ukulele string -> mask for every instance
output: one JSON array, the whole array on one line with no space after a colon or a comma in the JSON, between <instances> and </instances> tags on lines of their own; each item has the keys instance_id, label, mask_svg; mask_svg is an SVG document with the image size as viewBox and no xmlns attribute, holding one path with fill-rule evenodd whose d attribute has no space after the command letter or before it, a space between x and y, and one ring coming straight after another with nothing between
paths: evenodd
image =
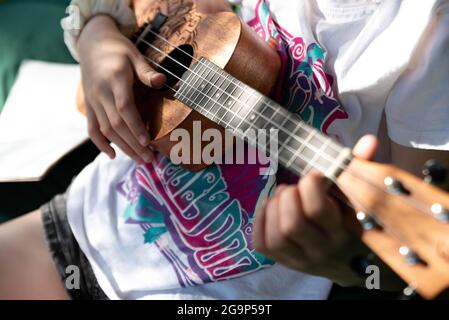
<instances>
[{"instance_id":1,"label":"ukulele string","mask_svg":"<svg viewBox=\"0 0 449 320\"><path fill-rule=\"evenodd\" d=\"M366 182L374 188L391 197L391 195L388 191L378 186L377 184L353 171L350 167L346 166L337 165L337 168L343 170L354 177ZM400 201L412 206L417 210L427 216L431 214L428 208L418 203L413 199L407 200L399 196ZM147 60L167 72L176 79L183 83L194 90L205 96L200 90L194 87L155 61L145 56L144 56ZM161 53L166 57L181 65L186 71L190 71L198 76L193 70L187 67L169 55L147 41L143 40L145 44ZM301 143L318 154L322 154L321 151L306 143L300 138L295 136ZM206 79L200 77L208 83L215 87L237 101L241 102L222 89L217 86ZM299 157L303 160L308 162L313 159L308 159L297 153L288 146L284 145L291 152ZM290 167L296 167L296 170L302 175L308 174L304 170L300 168L293 163ZM208 98L232 114L234 112L230 110L225 106L213 99ZM202 62L185 51L181 48L177 48L199 63L203 63ZM150 31L173 47L175 46L169 42L170 41L155 33L152 30ZM317 164L312 164L315 168L324 173L326 169L321 167ZM331 164L334 159L329 158L325 153L324 156ZM192 101L191 102L205 111L211 114L211 113ZM258 115L269 121L266 117L256 111ZM206 65L208 69L218 74L217 72ZM337 179L333 179L334 183L339 184ZM280 160L286 161L284 157L279 157ZM282 128L279 128L289 135L291 135ZM174 88L170 87L175 93L177 92ZM320 135L318 135L319 138L324 139ZM268 103L267 106L273 109Z\"/></svg>"},{"instance_id":2,"label":"ukulele string","mask_svg":"<svg viewBox=\"0 0 449 320\"><path fill-rule=\"evenodd\" d=\"M150 28L149 27L148 31L155 36L166 43L171 47L175 49L176 48L181 52L196 62L204 66L216 74L219 74L214 70L208 65L204 63L199 59L189 53L182 48L173 44L173 43ZM270 105L262 101L262 104L270 109L275 112L277 112L277 110ZM324 143L326 142L326 137L320 136L317 137L322 141L319 142ZM245 90L246 89L238 84L240 83L236 83L237 87L243 90ZM204 54L206 53L202 50L198 48L197 52ZM144 39L142 40L145 44L149 45L151 44ZM252 92L248 92L254 97L256 97ZM340 151L334 149L334 151ZM329 147L333 147L332 145ZM184 65L181 66L185 67Z\"/></svg>"},{"instance_id":3,"label":"ukulele string","mask_svg":"<svg viewBox=\"0 0 449 320\"><path fill-rule=\"evenodd\" d=\"M147 45L178 64L185 69L210 84L236 101L246 105L246 104L235 98L224 90L214 84L201 76L169 55L150 43L144 40L141 40ZM290 137L297 140L299 142L305 147L315 152L315 154L320 155L331 165L335 160L325 153L321 151L321 149L316 147L297 136L293 136L285 129L281 127L278 128ZM149 58L144 56L149 62L160 68L184 84L206 97L206 95L198 89L188 83L160 64ZM306 158L292 149L287 144L282 144L282 146L296 156L300 158L313 166L323 172L325 172L327 168L323 168L313 161L314 159ZM224 105L214 99L209 97L209 99L224 109L231 114L233 114L243 120L244 122L245 120L238 116ZM203 108L189 99L189 102L193 103L203 111L208 113L209 115L214 116L210 111ZM261 118L264 118L267 122L271 122L271 120L267 118L262 114L257 111L253 111ZM345 170L347 166L338 165L334 167L338 169ZM299 168L300 173L303 175L307 172ZM330 138L326 141L328 146L333 146L329 142ZM289 162L289 159L278 157L282 160ZM176 92L174 88L169 88L172 90ZM333 151L339 151L338 149ZM209 69L214 71L213 69Z\"/></svg>"},{"instance_id":4,"label":"ukulele string","mask_svg":"<svg viewBox=\"0 0 449 320\"><path fill-rule=\"evenodd\" d=\"M143 57L151 63L160 68L178 80L182 83L206 97L207 96L198 89L186 82L181 78L176 75L155 61L147 57ZM310 159L301 154L295 153L295 150L291 149L288 145L283 144L284 148L288 149L292 153L307 163L311 163L313 159ZM291 167L297 170L301 175L305 175L309 171L306 171L298 166L293 162ZM324 173L327 168L321 167L318 163L310 164L320 171ZM227 107L221 104L217 101L211 98L209 99L225 109L229 112L232 113ZM287 159L279 155L278 154L278 158L288 164L289 160ZM165 84L165 86L171 90L176 94L177 90L170 86ZM321 152L317 149L311 147L307 147L314 151L318 154ZM331 164L334 159L332 159L326 155L327 161ZM201 106L194 102L189 100L190 102L194 104L201 109ZM344 170L346 167L339 166L336 168ZM294 137L300 141L298 142L302 142L302 139L298 137ZM211 114L208 110L202 109L204 111ZM183 66L189 70L188 68Z\"/></svg>"},{"instance_id":5,"label":"ukulele string","mask_svg":"<svg viewBox=\"0 0 449 320\"><path fill-rule=\"evenodd\" d=\"M152 63L157 66L164 70L166 72L170 74L174 77L176 77L176 76L162 66L160 65L156 62L146 57L145 58L151 63ZM294 163L290 166L292 167L298 171L301 175L305 175L306 173L298 166ZM172 93L177 93L177 90L167 84L165 84L163 85L174 92ZM280 159L285 162L287 162L287 159L283 158L284 157L279 156L279 160ZM301 157L301 159L305 161L309 161L310 160ZM325 169L323 168L317 168L321 171L324 172ZM197 104L193 102L194 104L198 106ZM182 81L182 79L178 79L181 81Z\"/></svg>"}]
</instances>

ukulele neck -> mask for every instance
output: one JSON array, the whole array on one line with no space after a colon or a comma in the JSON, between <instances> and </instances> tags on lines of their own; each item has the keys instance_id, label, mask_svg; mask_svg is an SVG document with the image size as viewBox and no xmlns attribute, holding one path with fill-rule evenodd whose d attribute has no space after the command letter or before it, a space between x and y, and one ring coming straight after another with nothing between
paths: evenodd
<instances>
[{"instance_id":1,"label":"ukulele neck","mask_svg":"<svg viewBox=\"0 0 449 320\"><path fill-rule=\"evenodd\" d=\"M342 146L312 127L304 123L298 115L290 112L272 100L238 80L208 60L203 58L183 75L179 89L175 95L176 99L228 130L238 137L243 139L252 145L267 151L273 150L271 144L276 143L276 154L270 154L271 157L276 157L281 164L298 175L305 175L312 169L317 169L329 178L334 181L351 160L351 150ZM268 143L256 138L261 130L270 138Z\"/></svg>"}]
</instances>

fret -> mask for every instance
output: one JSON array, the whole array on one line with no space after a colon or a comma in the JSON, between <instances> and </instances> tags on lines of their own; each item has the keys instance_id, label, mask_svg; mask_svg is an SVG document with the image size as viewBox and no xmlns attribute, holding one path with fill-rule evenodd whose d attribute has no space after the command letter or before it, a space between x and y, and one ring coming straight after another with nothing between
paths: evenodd
<instances>
[{"instance_id":1,"label":"fret","mask_svg":"<svg viewBox=\"0 0 449 320\"><path fill-rule=\"evenodd\" d=\"M296 135L300 135L301 137L304 133L308 135L307 136L312 132L310 131L314 131L317 130L311 127L306 127L302 121L300 119L297 123L297 125L293 132Z\"/></svg>"},{"instance_id":2,"label":"fret","mask_svg":"<svg viewBox=\"0 0 449 320\"><path fill-rule=\"evenodd\" d=\"M237 125L239 127L246 122L250 126L246 129L248 129L252 126L252 122L256 119L257 109L258 103L259 105L261 98L262 100L262 96L258 95L256 96L247 90L242 91L246 96L245 105L246 103L246 111L244 116L242 116L242 124ZM239 110L241 110L243 106L241 106ZM253 98L251 102L251 105L250 102L251 98Z\"/></svg>"},{"instance_id":3,"label":"fret","mask_svg":"<svg viewBox=\"0 0 449 320\"><path fill-rule=\"evenodd\" d=\"M188 77L185 81L187 85L191 87L191 89L187 91L186 96L186 101L188 105L191 102L195 102L195 108L199 109L203 111L208 112L204 105L199 103L198 104L199 100L203 100L208 95L206 94L214 88L210 83L211 79L209 79L210 72L209 71L205 77L206 66L200 62L195 64L191 73L194 74L193 78ZM200 84L198 86L198 80L201 80ZM189 79L194 79L194 81Z\"/></svg>"},{"instance_id":4,"label":"fret","mask_svg":"<svg viewBox=\"0 0 449 320\"><path fill-rule=\"evenodd\" d=\"M325 173L324 173L327 177L331 177L335 178L339 176L343 169L352 158L352 153L351 149L347 148L341 148L341 150L338 156L333 159L335 159L329 167L327 168Z\"/></svg>"},{"instance_id":5,"label":"fret","mask_svg":"<svg viewBox=\"0 0 449 320\"><path fill-rule=\"evenodd\" d=\"M205 98L208 98L208 95L209 91L214 87L208 83L208 80L211 74L211 70L209 69L208 68L207 73L202 79L202 82L200 86L200 90L202 94L196 97L194 100L195 105L202 110L204 110L203 106L203 102Z\"/></svg>"},{"instance_id":6,"label":"fret","mask_svg":"<svg viewBox=\"0 0 449 320\"><path fill-rule=\"evenodd\" d=\"M325 168L325 174L335 178L337 176L337 172L341 172L340 167L345 165L346 161L351 158L352 153L350 149L344 147L339 145L330 138L320 135L309 143L315 150L319 150L320 156L314 160L317 165L321 168Z\"/></svg>"},{"instance_id":7,"label":"fret","mask_svg":"<svg viewBox=\"0 0 449 320\"><path fill-rule=\"evenodd\" d=\"M286 109L281 107L282 113L284 115L284 119L283 120L280 124L279 126L283 128L284 128L284 127L288 120L289 121L292 115L291 113L288 113ZM270 101L269 103L271 104L272 102ZM301 121L300 119L299 121Z\"/></svg>"},{"instance_id":8,"label":"fret","mask_svg":"<svg viewBox=\"0 0 449 320\"><path fill-rule=\"evenodd\" d=\"M198 76L197 78L196 71L191 70L193 71L185 73L182 79L183 83L178 91L178 95L180 93L187 104L188 103L189 103L195 99L192 99L192 93L195 93L195 88L192 84L193 79L197 82L199 78ZM195 70L197 68L196 64L195 66ZM186 73L187 75L186 79L185 77Z\"/></svg>"},{"instance_id":9,"label":"fret","mask_svg":"<svg viewBox=\"0 0 449 320\"><path fill-rule=\"evenodd\" d=\"M302 121L297 114L290 114L290 115L286 120L283 125L286 131L294 135L306 136L307 135L302 134L304 133ZM307 134L308 136L308 132L307 130ZM302 132L299 131L302 130Z\"/></svg>"},{"instance_id":10,"label":"fret","mask_svg":"<svg viewBox=\"0 0 449 320\"><path fill-rule=\"evenodd\" d=\"M242 83L236 80L239 85L240 85L239 98L235 100L234 107L234 111L229 119L224 120L226 128L231 129L235 133L239 128L240 124L245 121L244 117L240 116L240 115L245 108L250 108L250 100L255 97L249 94L248 87Z\"/></svg>"},{"instance_id":11,"label":"fret","mask_svg":"<svg viewBox=\"0 0 449 320\"><path fill-rule=\"evenodd\" d=\"M220 98L218 99L217 103L221 106L215 115L215 118L220 125L226 124L225 118L229 113L233 113L232 106L235 101L233 94L238 87L233 83L232 79L230 79L227 73L225 76L224 88L224 92Z\"/></svg>"},{"instance_id":12,"label":"fret","mask_svg":"<svg viewBox=\"0 0 449 320\"><path fill-rule=\"evenodd\" d=\"M217 102L217 101L221 96L223 94L222 91L221 86L224 82L224 78L218 73L214 72L214 73L210 82L212 87L210 91L208 92L207 96L208 100L205 102L204 106L206 110L208 110L209 114L212 115L216 113L223 106L220 106ZM216 120L214 119L212 118L212 120Z\"/></svg>"},{"instance_id":13,"label":"fret","mask_svg":"<svg viewBox=\"0 0 449 320\"><path fill-rule=\"evenodd\" d=\"M267 101L267 105L271 108L275 110L275 112L270 120L272 120L270 121L278 126L278 127L283 128L284 123L287 121L290 115L285 108L281 107L280 105L276 104L271 100Z\"/></svg>"},{"instance_id":14,"label":"fret","mask_svg":"<svg viewBox=\"0 0 449 320\"><path fill-rule=\"evenodd\" d=\"M260 113L259 112L260 106L263 106L265 97L261 95L260 94L257 99L252 108L248 108L248 112L246 113L244 119L248 122L248 127L244 130L250 130L253 126L254 128L255 129L260 129L260 128L257 123L258 117L260 117Z\"/></svg>"},{"instance_id":15,"label":"fret","mask_svg":"<svg viewBox=\"0 0 449 320\"><path fill-rule=\"evenodd\" d=\"M304 127L300 118L291 113L290 116L286 118L284 122L281 127L285 129L286 132L290 132L289 137L283 142L287 145L290 144L293 149L296 150L300 148L303 144L303 141L306 141L308 143L312 136L311 136L313 129L309 129ZM285 140L280 140L283 141Z\"/></svg>"},{"instance_id":16,"label":"fret","mask_svg":"<svg viewBox=\"0 0 449 320\"><path fill-rule=\"evenodd\" d=\"M346 149L345 147L338 145L332 140L332 142L328 148L326 149L326 153L330 159L335 159L339 158L340 155L343 150ZM328 139L330 139L329 137Z\"/></svg>"},{"instance_id":17,"label":"fret","mask_svg":"<svg viewBox=\"0 0 449 320\"><path fill-rule=\"evenodd\" d=\"M247 91L248 96L246 100L246 107L247 111L243 117L242 115L240 122L236 125L236 129L238 129L244 132L248 132L247 131L252 129L254 123L251 121L251 117L248 118L248 114L249 115L253 113L257 113L258 105L260 104L261 100L264 97L260 94L254 95L249 95L249 92ZM259 129L256 126L255 129ZM242 108L238 109L241 110Z\"/></svg>"},{"instance_id":18,"label":"fret","mask_svg":"<svg viewBox=\"0 0 449 320\"><path fill-rule=\"evenodd\" d=\"M186 94L186 90L190 90L190 87L187 85L185 84L188 84L190 80L190 77L194 74L191 72L185 72L183 76L180 88L177 90L176 95L177 95L179 100L182 101L184 101L185 100L187 96Z\"/></svg>"},{"instance_id":19,"label":"fret","mask_svg":"<svg viewBox=\"0 0 449 320\"><path fill-rule=\"evenodd\" d=\"M217 82L221 79L220 75L210 70L208 71L207 76L199 77L202 81L200 86L202 94L200 95L202 96L196 103L196 108L202 110L209 119L214 114L215 99L214 97L217 93Z\"/></svg>"},{"instance_id":20,"label":"fret","mask_svg":"<svg viewBox=\"0 0 449 320\"><path fill-rule=\"evenodd\" d=\"M327 139L320 147L317 152L314 151L311 159L303 170L306 175L312 168L313 168L317 169L323 173L325 173L326 168L331 165L331 164L330 160L327 160L328 162L326 167L322 168L318 166L318 163L315 163L318 158L323 155L324 148L326 148L331 141L330 139Z\"/></svg>"},{"instance_id":21,"label":"fret","mask_svg":"<svg viewBox=\"0 0 449 320\"><path fill-rule=\"evenodd\" d=\"M202 65L197 64L191 73L192 74L188 76L185 81L188 85L190 89L184 94L187 98L187 102L190 103L195 102L195 100L201 95L205 96L204 95L201 88L204 84L204 80L203 82L204 77L203 72L204 74L204 69ZM198 104L195 105L202 110L203 110L202 106ZM199 81L201 81L201 85L199 87L198 84ZM193 75L193 77L190 76Z\"/></svg>"},{"instance_id":22,"label":"fret","mask_svg":"<svg viewBox=\"0 0 449 320\"><path fill-rule=\"evenodd\" d=\"M303 158L308 160L309 161L314 160L315 156L319 153L320 153L320 148L323 146L317 148L313 147L311 143L314 141L314 136L316 135L315 131L314 134L312 138L308 141L306 146L301 152L301 156L302 154ZM330 165L330 161L328 164ZM306 168L307 167L303 168L306 169Z\"/></svg>"},{"instance_id":23,"label":"fret","mask_svg":"<svg viewBox=\"0 0 449 320\"><path fill-rule=\"evenodd\" d=\"M247 110L251 110L254 105L253 101L254 99L258 99L260 97L255 97L254 95L249 88L245 85L241 90L240 96L240 100L238 103L238 108L235 114L240 113L244 110L247 109ZM243 116L238 118L244 121L245 117ZM229 121L230 124L233 119L232 117ZM238 128L233 128L236 129Z\"/></svg>"},{"instance_id":24,"label":"fret","mask_svg":"<svg viewBox=\"0 0 449 320\"><path fill-rule=\"evenodd\" d=\"M294 155L286 165L288 167L290 167L291 166L293 162L295 162L297 158L300 158L303 151L307 146L308 143L313 137L316 133L315 131L312 131L307 137L306 139L302 141L300 147L296 149ZM308 160L307 158L306 160Z\"/></svg>"},{"instance_id":25,"label":"fret","mask_svg":"<svg viewBox=\"0 0 449 320\"><path fill-rule=\"evenodd\" d=\"M268 107L276 110L272 113L271 119L268 119L267 122L268 126L270 127L278 130L278 137L279 141L284 142L290 139L293 136L281 125L284 123L288 120L289 114L285 112L283 108L278 105L276 108L276 106L269 103ZM262 129L265 129L267 126L266 124Z\"/></svg>"},{"instance_id":26,"label":"fret","mask_svg":"<svg viewBox=\"0 0 449 320\"><path fill-rule=\"evenodd\" d=\"M202 113L212 120L218 122L230 109L223 106L223 102L230 100L231 101L235 101L228 91L233 87L232 92L239 86L234 85L233 81L230 81L232 77L221 69L212 66L205 61L200 60L188 74L183 76L183 83L175 97L190 106L194 109ZM198 80L201 80L199 87L198 85Z\"/></svg>"},{"instance_id":27,"label":"fret","mask_svg":"<svg viewBox=\"0 0 449 320\"><path fill-rule=\"evenodd\" d=\"M284 117L284 119L279 126L279 127L285 129L283 130L279 130L279 140L284 142L284 144L288 145L291 140L294 136L295 138L294 131L289 131L286 127L285 125L290 122L293 123L293 121L291 118L291 114L286 114Z\"/></svg>"},{"instance_id":28,"label":"fret","mask_svg":"<svg viewBox=\"0 0 449 320\"><path fill-rule=\"evenodd\" d=\"M190 76L186 78L184 87L186 88L181 92L182 96L180 100L186 104L191 106L196 110L201 113L204 113L208 111L204 109L203 105L194 102L199 98L202 98L202 100L205 96L203 92L201 92L201 90L196 87L198 82L200 78L193 74L193 76Z\"/></svg>"},{"instance_id":29,"label":"fret","mask_svg":"<svg viewBox=\"0 0 449 320\"><path fill-rule=\"evenodd\" d=\"M284 159L284 161L281 161L282 164L286 166L293 159L295 155L295 151L286 145L281 142L279 144L278 152L280 161L282 159Z\"/></svg>"},{"instance_id":30,"label":"fret","mask_svg":"<svg viewBox=\"0 0 449 320\"><path fill-rule=\"evenodd\" d=\"M272 117L277 111L270 107L269 106L268 104L264 103L263 107L259 112L262 117L269 121Z\"/></svg>"},{"instance_id":31,"label":"fret","mask_svg":"<svg viewBox=\"0 0 449 320\"><path fill-rule=\"evenodd\" d=\"M259 108L255 108L255 109L251 111L249 115L249 119L251 120L251 127L253 127L256 129L261 129L266 126L266 122L267 122L257 109Z\"/></svg>"},{"instance_id":32,"label":"fret","mask_svg":"<svg viewBox=\"0 0 449 320\"><path fill-rule=\"evenodd\" d=\"M263 109L259 111L259 112L266 122L261 128L262 129L266 129L267 127L272 125L272 120L274 117L278 112L278 108L272 108L269 104L265 103L263 105Z\"/></svg>"},{"instance_id":33,"label":"fret","mask_svg":"<svg viewBox=\"0 0 449 320\"><path fill-rule=\"evenodd\" d=\"M234 87L233 91L231 95L227 101L225 101L226 108L230 110L234 110L236 105L240 107L239 108L235 113L237 113L241 110L241 106L242 107L240 102L242 94L244 90L241 83L237 80L231 77L231 80ZM228 123L228 121L224 118L230 114L226 113L225 113L220 120L224 125L225 127L229 127ZM234 80L238 82L236 84ZM235 94L238 92L238 95Z\"/></svg>"},{"instance_id":34,"label":"fret","mask_svg":"<svg viewBox=\"0 0 449 320\"><path fill-rule=\"evenodd\" d=\"M285 146L288 146L295 151L302 150L312 139L316 133L315 129L311 128L307 128L303 126L302 120L296 115L289 113L279 127L284 128L282 136L281 134L280 139L282 143L280 150ZM285 139L283 135L287 135L289 136ZM283 110L286 114L288 112Z\"/></svg>"},{"instance_id":35,"label":"fret","mask_svg":"<svg viewBox=\"0 0 449 320\"><path fill-rule=\"evenodd\" d=\"M208 98L214 95L216 88L214 85L217 81L219 76L214 71L209 68L203 63L200 62L195 65L195 70L197 73L197 77L202 81L196 86L201 94L202 98ZM201 100L203 102L199 105L205 108L204 99L198 99L197 96L195 100L198 104ZM206 109L210 113L210 109ZM206 100L207 103L210 100Z\"/></svg>"},{"instance_id":36,"label":"fret","mask_svg":"<svg viewBox=\"0 0 449 320\"><path fill-rule=\"evenodd\" d=\"M218 120L217 119L217 113L224 109L223 108L223 107L219 101L225 94L225 93L222 87L226 82L226 78L222 76L225 76L224 71L220 71L218 72L214 70L211 70L218 75L219 80L215 80L214 85L215 85L212 92L211 90L211 100L213 103L211 106L213 110L211 112L211 119L214 121Z\"/></svg>"},{"instance_id":37,"label":"fret","mask_svg":"<svg viewBox=\"0 0 449 320\"><path fill-rule=\"evenodd\" d=\"M213 73L218 75L220 80L216 80L212 98L213 104L212 106L217 109L213 112L212 120L216 121L218 120L217 115L219 113L226 112L226 110L223 106L222 100L228 97L227 88L228 87L224 88L225 84L229 85L228 78L227 78L229 74L224 71L224 70L219 68L214 65L208 65L209 68Z\"/></svg>"}]
</instances>

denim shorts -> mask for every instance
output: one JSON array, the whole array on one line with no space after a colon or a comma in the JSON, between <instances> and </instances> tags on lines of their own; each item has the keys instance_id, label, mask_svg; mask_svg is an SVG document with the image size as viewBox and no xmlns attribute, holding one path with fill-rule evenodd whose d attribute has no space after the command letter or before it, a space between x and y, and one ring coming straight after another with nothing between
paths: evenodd
<instances>
[{"instance_id":1,"label":"denim shorts","mask_svg":"<svg viewBox=\"0 0 449 320\"><path fill-rule=\"evenodd\" d=\"M66 290L72 299L79 300L107 300L107 297L99 286L90 264L88 260L81 250L70 228L67 217L67 194L63 194L55 197L48 203L41 207L43 225L48 245L54 262L63 284ZM66 281L73 274L70 272L66 272L66 270L73 270L72 268L66 269L70 266L75 266L79 272L79 288L71 289L66 285Z\"/></svg>"}]
</instances>

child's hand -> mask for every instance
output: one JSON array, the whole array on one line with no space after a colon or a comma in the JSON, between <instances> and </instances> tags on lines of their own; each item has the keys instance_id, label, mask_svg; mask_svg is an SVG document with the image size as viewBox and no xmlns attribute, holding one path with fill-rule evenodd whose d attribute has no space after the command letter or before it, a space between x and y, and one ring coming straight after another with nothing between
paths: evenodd
<instances>
[{"instance_id":1,"label":"child's hand","mask_svg":"<svg viewBox=\"0 0 449 320\"><path fill-rule=\"evenodd\" d=\"M78 44L84 91L85 95L89 135L97 147L112 158L116 157L114 149L110 146L110 142L115 144L130 157L138 163L149 162L153 159L153 154L149 146L150 138L140 115L134 102L133 91L134 76L138 77L143 83L152 88L160 88L166 80L165 75L155 72L133 44L124 36L120 32L112 19L105 15L100 15L93 18L82 31Z\"/></svg>"},{"instance_id":2,"label":"child's hand","mask_svg":"<svg viewBox=\"0 0 449 320\"><path fill-rule=\"evenodd\" d=\"M350 269L350 261L355 255L367 252L361 241L354 236L344 227L342 211L336 201L327 194L324 177L317 172L312 172L301 178L298 185L278 187L273 197L269 199L263 209L257 213L254 231L254 243L255 249L269 257L291 268L311 274L327 277L342 285L359 285L363 280ZM377 141L374 137L368 136L359 141L353 153L360 158L368 159L372 157L376 149Z\"/></svg>"}]
</instances>

